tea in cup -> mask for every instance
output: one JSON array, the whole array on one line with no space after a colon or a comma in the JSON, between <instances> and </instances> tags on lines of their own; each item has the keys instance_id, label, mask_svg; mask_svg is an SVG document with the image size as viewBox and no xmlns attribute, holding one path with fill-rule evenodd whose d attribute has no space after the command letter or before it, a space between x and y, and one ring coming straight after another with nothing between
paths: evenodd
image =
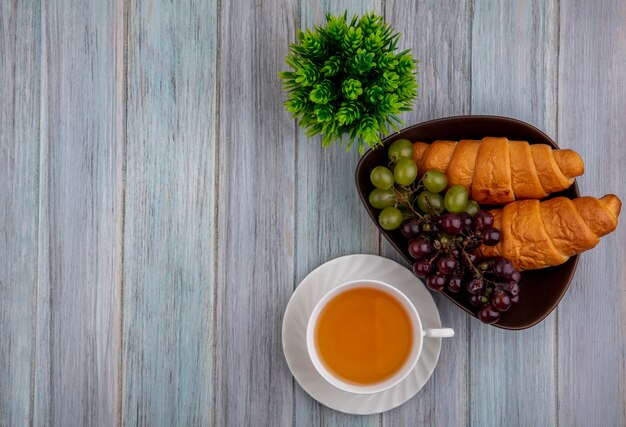
<instances>
[{"instance_id":1,"label":"tea in cup","mask_svg":"<svg viewBox=\"0 0 626 427\"><path fill-rule=\"evenodd\" d=\"M428 329L424 330L418 312L406 295L396 288L383 282L372 280L357 280L342 284L325 294L314 308L307 326L307 349L315 368L325 380L336 387L349 392L361 394L377 393L389 389L403 380L414 368L420 356L424 337L450 337L455 334L451 328Z\"/></svg>"}]
</instances>

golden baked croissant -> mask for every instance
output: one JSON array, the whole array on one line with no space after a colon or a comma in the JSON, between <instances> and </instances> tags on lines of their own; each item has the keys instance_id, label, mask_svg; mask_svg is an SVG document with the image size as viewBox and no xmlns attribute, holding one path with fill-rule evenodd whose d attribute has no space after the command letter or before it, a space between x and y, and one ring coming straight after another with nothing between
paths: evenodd
<instances>
[{"instance_id":1,"label":"golden baked croissant","mask_svg":"<svg viewBox=\"0 0 626 427\"><path fill-rule=\"evenodd\" d=\"M621 207L621 201L617 196L610 194L598 199L591 197L581 197L571 200L562 196L541 202L537 200L527 200L511 203L500 209L490 211L494 217L494 227L501 230L501 242L495 246L481 246L479 252L484 256L501 256L507 258L520 270L538 269L562 264L572 256L592 248L598 244L599 238L611 232L616 228Z\"/></svg>"},{"instance_id":2,"label":"golden baked croissant","mask_svg":"<svg viewBox=\"0 0 626 427\"><path fill-rule=\"evenodd\" d=\"M420 142L414 143L414 158L421 173L434 168L448 174L448 183L462 185L470 190L471 198L480 204L504 204L520 199L541 199L554 192L562 191L572 185L574 177L584 174L584 165L582 159L575 151L567 149L556 150L545 144L529 144L525 141L510 141L506 138L487 137L480 140L436 141L431 144Z\"/></svg>"}]
</instances>

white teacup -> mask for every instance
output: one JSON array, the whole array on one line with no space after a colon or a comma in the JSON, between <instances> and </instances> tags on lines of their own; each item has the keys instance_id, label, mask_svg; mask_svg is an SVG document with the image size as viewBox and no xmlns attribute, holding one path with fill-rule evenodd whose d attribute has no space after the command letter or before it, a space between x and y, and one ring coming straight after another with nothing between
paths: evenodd
<instances>
[{"instance_id":1,"label":"white teacup","mask_svg":"<svg viewBox=\"0 0 626 427\"><path fill-rule=\"evenodd\" d=\"M308 353L315 368L324 379L334 386L345 391L358 394L370 394L384 391L401 382L414 368L421 354L424 337L444 338L454 336L454 330L450 328L424 329L416 308L406 295L396 288L383 282L374 280L355 280L342 284L325 294L316 305L313 310L308 322L306 336ZM315 330L320 314L330 300L343 292L357 288L371 288L383 291L397 300L405 310L410 320L413 332L413 337L411 349L405 363L396 373L379 383L364 385L357 385L346 382L329 371L321 360L315 341Z\"/></svg>"}]
</instances>

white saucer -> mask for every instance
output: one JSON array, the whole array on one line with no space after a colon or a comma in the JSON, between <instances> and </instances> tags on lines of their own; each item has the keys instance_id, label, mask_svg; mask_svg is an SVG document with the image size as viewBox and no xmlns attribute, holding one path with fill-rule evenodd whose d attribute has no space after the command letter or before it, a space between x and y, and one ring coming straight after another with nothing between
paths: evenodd
<instances>
[{"instance_id":1,"label":"white saucer","mask_svg":"<svg viewBox=\"0 0 626 427\"><path fill-rule=\"evenodd\" d=\"M293 375L302 388L315 399L326 406L345 413L362 415L380 413L396 407L407 401L421 389L434 371L439 356L441 345L441 338L425 338L421 355L414 370L400 383L386 391L367 395L360 395L346 392L331 385L321 377L314 367L308 355L306 344L306 330L309 317L314 307L324 294L344 282L361 279L381 280L396 287L409 297L419 313L424 328L441 328L441 323L438 310L429 292L412 272L394 261L374 255L350 255L331 260L311 272L299 285L294 292L288 304L283 321L282 338L284 352L289 367Z\"/></svg>"}]
</instances>

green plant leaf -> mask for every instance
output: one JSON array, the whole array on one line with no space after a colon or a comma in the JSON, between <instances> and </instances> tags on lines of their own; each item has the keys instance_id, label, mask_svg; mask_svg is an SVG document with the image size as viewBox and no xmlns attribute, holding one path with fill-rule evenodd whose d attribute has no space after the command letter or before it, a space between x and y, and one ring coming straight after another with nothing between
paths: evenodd
<instances>
[{"instance_id":1,"label":"green plant leaf","mask_svg":"<svg viewBox=\"0 0 626 427\"><path fill-rule=\"evenodd\" d=\"M363 92L362 86L360 81L353 79L349 78L349 79L343 81L342 86L342 92L345 98L352 101L357 99Z\"/></svg>"},{"instance_id":2,"label":"green plant leaf","mask_svg":"<svg viewBox=\"0 0 626 427\"><path fill-rule=\"evenodd\" d=\"M334 97L333 89L332 84L329 80L325 80L315 85L308 98L312 101L317 104L326 104L331 101Z\"/></svg>"},{"instance_id":3,"label":"green plant leaf","mask_svg":"<svg viewBox=\"0 0 626 427\"><path fill-rule=\"evenodd\" d=\"M323 147L335 143L344 144L348 151L355 143L361 154L367 146L374 147L380 143L380 137L389 133L389 128L396 129L401 122L398 116L401 112L410 111L417 96L416 63L408 50L397 53L397 45L400 35L379 16L374 13L368 13L360 17L355 14L349 21L346 12L338 16L327 14L325 24L296 32L297 42L289 45L289 54L284 60L290 69L278 73L287 96L284 107L296 118L308 137L321 135Z\"/></svg>"}]
</instances>

